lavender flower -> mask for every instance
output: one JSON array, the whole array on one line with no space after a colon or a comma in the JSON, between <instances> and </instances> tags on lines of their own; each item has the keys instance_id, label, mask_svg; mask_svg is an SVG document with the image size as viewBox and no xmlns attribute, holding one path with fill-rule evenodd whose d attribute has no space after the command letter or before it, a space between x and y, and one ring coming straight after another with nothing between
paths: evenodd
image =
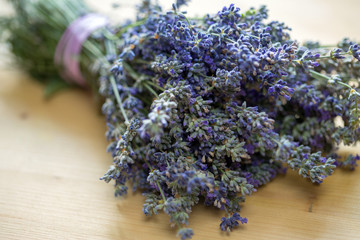
<instances>
[{"instance_id":1,"label":"lavender flower","mask_svg":"<svg viewBox=\"0 0 360 240\"><path fill-rule=\"evenodd\" d=\"M235 227L239 226L239 220L241 224L246 224L248 220L246 219L248 218L242 218L239 213L234 213L232 216L227 218L223 217L221 220L221 222L220 227L222 231L230 231Z\"/></svg>"},{"instance_id":2,"label":"lavender flower","mask_svg":"<svg viewBox=\"0 0 360 240\"><path fill-rule=\"evenodd\" d=\"M180 239L183 240L187 239L191 239L194 234L192 230L193 229L187 228L183 228L179 230L177 234L179 237L180 235Z\"/></svg>"}]
</instances>

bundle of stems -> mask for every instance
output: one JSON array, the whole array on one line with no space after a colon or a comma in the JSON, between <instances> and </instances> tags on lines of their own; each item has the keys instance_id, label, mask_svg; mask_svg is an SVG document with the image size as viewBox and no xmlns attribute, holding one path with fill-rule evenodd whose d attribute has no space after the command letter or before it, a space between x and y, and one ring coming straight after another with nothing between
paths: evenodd
<instances>
[{"instance_id":1,"label":"bundle of stems","mask_svg":"<svg viewBox=\"0 0 360 240\"><path fill-rule=\"evenodd\" d=\"M63 66L54 64L54 57L57 45L62 36L70 24L75 20L91 11L82 0L66 0L52 1L30 0L12 0L8 2L11 3L15 11L15 16L5 17L1 17L0 21L1 35L2 39L8 43L11 51L16 58L16 61L19 67L30 74L34 79L43 83L46 85L45 94L48 97L57 91L75 84L61 77L61 69ZM100 68L109 63L106 53L105 44L111 45L115 52L112 61L116 56L116 42L120 40L115 37L118 28L115 27L105 26L93 33L83 44L81 53L76 57L79 63L81 71L87 82L87 86L91 88L96 96L98 95L98 80Z\"/></svg>"}]
</instances>

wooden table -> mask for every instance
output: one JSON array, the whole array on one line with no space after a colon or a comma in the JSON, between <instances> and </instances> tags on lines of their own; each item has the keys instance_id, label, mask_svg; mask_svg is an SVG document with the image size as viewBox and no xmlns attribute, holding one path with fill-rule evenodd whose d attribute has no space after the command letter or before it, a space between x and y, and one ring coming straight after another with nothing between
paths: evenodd
<instances>
[{"instance_id":1,"label":"wooden table","mask_svg":"<svg viewBox=\"0 0 360 240\"><path fill-rule=\"evenodd\" d=\"M99 113L89 94L80 90L64 91L49 101L44 101L42 93L44 88L17 69L9 69L1 65L0 76L0 239L119 239L123 240L140 239L175 239L176 230L169 228L168 217L164 214L149 218L144 216L142 209L144 199L138 191L122 199L114 199L112 186L99 180L111 162L111 158L105 151L107 144L105 140L105 121ZM320 186L312 185L290 171L286 176L280 176L247 199L240 215L249 218L249 223L228 234L220 231L219 224L224 212L198 205L191 214L190 225L195 231L194 239L360 239L360 168L352 172L338 170ZM358 23L354 29L351 19L357 15L349 16L359 11L359 3L355 1L315 1L308 0L299 5L298 11L289 10L292 1L273 1L269 7L274 13L272 18L283 11L282 20L291 22L298 26L310 24L308 19L303 20L308 14L311 18L316 11L311 9L306 13L302 12L308 6L312 6L319 10L318 18L332 26L344 26L339 30L329 31L330 26L326 25L322 31L311 28L301 28L298 32L294 26L294 34L302 39L314 37L328 43L337 41L339 32L354 38L360 39ZM359 152L359 148L342 148L342 153ZM334 14L335 9L345 17L336 21ZM345 14L341 6L348 9ZM263 1L255 1L254 6Z\"/></svg>"}]
</instances>

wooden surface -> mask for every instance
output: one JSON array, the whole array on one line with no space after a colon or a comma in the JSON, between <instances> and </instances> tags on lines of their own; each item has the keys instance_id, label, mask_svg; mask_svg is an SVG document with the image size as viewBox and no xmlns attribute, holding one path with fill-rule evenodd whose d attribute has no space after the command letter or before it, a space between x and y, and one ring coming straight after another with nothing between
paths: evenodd
<instances>
[{"instance_id":1,"label":"wooden surface","mask_svg":"<svg viewBox=\"0 0 360 240\"><path fill-rule=\"evenodd\" d=\"M20 70L8 68L1 64L0 77L0 239L98 239L141 240L152 239L161 240L175 239L176 231L169 227L167 216L163 214L148 218L142 212L143 196L138 192L121 199L114 199L112 185L98 180L106 170L111 162L110 156L104 152L107 145L105 138L105 120L98 113L90 95L80 90L72 90L61 93L50 101L44 101L42 93L44 87L32 81ZM190 225L195 233L194 239L360 239L360 168L352 172L338 170L320 186L314 186L290 172L285 176L280 176L247 199L240 214L249 218L249 223L228 234L220 231L219 224L223 213L213 208L206 208L201 205L194 208L190 218ZM332 18L339 7L348 4L350 13L360 6L356 1L341 1L341 5L335 1L316 1L315 6L321 10L320 20L329 19L329 23L336 22ZM316 38L325 42L333 42L339 40L338 31L328 31L329 26L322 31L311 29L294 30L294 34L308 40L315 32ZM299 12L290 10L288 0L285 6L274 0L269 9L276 13L283 11L287 12L281 20L294 21L299 14L297 25L301 25L301 19L307 15L301 11L305 6L299 6ZM351 21L339 18L344 27L342 33L360 40L359 28L351 29L352 23L346 28L345 23ZM358 148L342 148L342 152L360 152ZM354 16L343 15L345 19L349 19ZM5 60L6 55L1 54L0 59ZM262 1L254 1L255 6ZM311 1L302 1L309 5ZM323 9L333 9L330 12ZM287 11L293 11L293 16Z\"/></svg>"}]
</instances>

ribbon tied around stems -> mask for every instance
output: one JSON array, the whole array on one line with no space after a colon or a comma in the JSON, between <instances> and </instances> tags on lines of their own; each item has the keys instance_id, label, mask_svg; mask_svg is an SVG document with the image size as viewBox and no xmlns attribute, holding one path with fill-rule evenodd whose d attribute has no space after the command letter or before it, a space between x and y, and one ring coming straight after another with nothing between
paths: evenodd
<instances>
[{"instance_id":1,"label":"ribbon tied around stems","mask_svg":"<svg viewBox=\"0 0 360 240\"><path fill-rule=\"evenodd\" d=\"M56 66L60 66L62 69L60 73L64 80L70 83L75 83L81 86L86 87L86 81L81 72L79 61L79 57L83 44L90 35L93 32L98 29L107 25L108 23L108 19L100 14L93 13L89 13L78 18L69 25L59 41L57 45L54 57L54 62Z\"/></svg>"}]
</instances>

